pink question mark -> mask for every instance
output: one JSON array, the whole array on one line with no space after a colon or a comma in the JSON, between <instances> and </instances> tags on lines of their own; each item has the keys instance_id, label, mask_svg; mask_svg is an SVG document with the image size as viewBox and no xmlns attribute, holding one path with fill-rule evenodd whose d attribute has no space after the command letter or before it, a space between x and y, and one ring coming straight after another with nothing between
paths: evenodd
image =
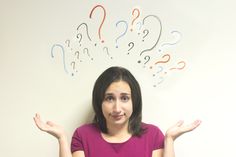
<instances>
[{"instance_id":1,"label":"pink question mark","mask_svg":"<svg viewBox=\"0 0 236 157\"><path fill-rule=\"evenodd\" d=\"M162 59L164 59L164 60L160 60L155 63L155 65L158 64L162 63L166 63L169 62L170 58L170 55L168 54L166 54L162 56ZM154 67L150 66L150 70L151 69Z\"/></svg>"},{"instance_id":2,"label":"pink question mark","mask_svg":"<svg viewBox=\"0 0 236 157\"><path fill-rule=\"evenodd\" d=\"M133 8L132 14L134 18L133 19L131 25L132 29L131 27L130 31L133 31L133 25L135 20L140 16L140 12L139 9L135 8L134 10ZM137 15L134 16L134 13L137 12Z\"/></svg>"},{"instance_id":3,"label":"pink question mark","mask_svg":"<svg viewBox=\"0 0 236 157\"><path fill-rule=\"evenodd\" d=\"M170 71L173 70L181 70L185 68L186 64L184 61L181 61L177 63L177 65L181 65L182 63L182 66L174 67L173 67L169 69Z\"/></svg>"},{"instance_id":4,"label":"pink question mark","mask_svg":"<svg viewBox=\"0 0 236 157\"><path fill-rule=\"evenodd\" d=\"M104 40L102 40L101 35L101 29L105 20L106 16L106 12L105 8L101 5L96 5L91 11L89 17L92 18L92 15L95 9L99 7L102 8L103 12L103 18L101 24L100 24L98 32L99 38L103 44L104 42Z\"/></svg>"}]
</instances>

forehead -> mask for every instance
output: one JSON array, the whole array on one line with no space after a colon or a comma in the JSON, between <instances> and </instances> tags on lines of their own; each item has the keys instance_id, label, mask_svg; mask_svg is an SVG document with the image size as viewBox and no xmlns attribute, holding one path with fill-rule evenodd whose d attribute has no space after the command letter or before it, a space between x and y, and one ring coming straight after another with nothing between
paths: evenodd
<instances>
[{"instance_id":1,"label":"forehead","mask_svg":"<svg viewBox=\"0 0 236 157\"><path fill-rule=\"evenodd\" d=\"M131 91L130 87L128 83L124 81L117 81L119 82L114 82L109 85L105 93L117 92L122 93L120 92L125 93L131 93Z\"/></svg>"}]
</instances>

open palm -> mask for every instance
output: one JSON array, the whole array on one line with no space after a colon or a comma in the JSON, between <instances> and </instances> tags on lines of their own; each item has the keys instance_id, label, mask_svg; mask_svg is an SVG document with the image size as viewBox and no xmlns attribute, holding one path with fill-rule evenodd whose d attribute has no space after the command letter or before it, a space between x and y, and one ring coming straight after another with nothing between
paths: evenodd
<instances>
[{"instance_id":1,"label":"open palm","mask_svg":"<svg viewBox=\"0 0 236 157\"><path fill-rule=\"evenodd\" d=\"M62 127L50 121L48 121L45 123L42 121L39 114L36 114L34 118L35 123L37 127L41 130L50 134L59 139L61 137L64 135L64 131Z\"/></svg>"},{"instance_id":2,"label":"open palm","mask_svg":"<svg viewBox=\"0 0 236 157\"><path fill-rule=\"evenodd\" d=\"M174 125L168 129L167 129L166 133L166 137L168 137L174 140L180 136L181 135L187 132L189 132L193 130L198 127L201 123L201 121L200 120L196 120L193 122L189 124L185 125L183 125L184 121L182 121L182 120L178 122Z\"/></svg>"}]
</instances>

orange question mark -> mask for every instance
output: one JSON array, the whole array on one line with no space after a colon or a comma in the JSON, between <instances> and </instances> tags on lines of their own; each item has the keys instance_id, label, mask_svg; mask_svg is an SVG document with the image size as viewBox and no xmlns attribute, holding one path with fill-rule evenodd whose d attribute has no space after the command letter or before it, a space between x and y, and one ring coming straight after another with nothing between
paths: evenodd
<instances>
[{"instance_id":1,"label":"orange question mark","mask_svg":"<svg viewBox=\"0 0 236 157\"><path fill-rule=\"evenodd\" d=\"M165 60L161 60L156 62L155 65L161 63L167 63L170 59L170 55L168 54L166 54L161 57ZM150 69L152 69L152 66L150 66Z\"/></svg>"},{"instance_id":2,"label":"orange question mark","mask_svg":"<svg viewBox=\"0 0 236 157\"><path fill-rule=\"evenodd\" d=\"M134 10L133 8L132 14L134 18L133 19L131 25L132 29L131 27L130 31L133 31L133 25L135 20L140 16L140 12L139 9L135 8ZM137 13L137 15L135 17L134 14L136 11Z\"/></svg>"},{"instance_id":3,"label":"orange question mark","mask_svg":"<svg viewBox=\"0 0 236 157\"><path fill-rule=\"evenodd\" d=\"M181 70L185 68L186 64L184 61L181 61L177 63L177 65L181 65L181 64L183 65L179 67L175 67L168 69L171 70Z\"/></svg>"},{"instance_id":4,"label":"orange question mark","mask_svg":"<svg viewBox=\"0 0 236 157\"><path fill-rule=\"evenodd\" d=\"M99 7L102 8L103 12L103 18L101 24L100 24L98 32L99 38L103 44L104 42L105 41L101 39L101 29L105 20L106 16L106 12L105 8L101 5L96 5L91 11L89 17L92 18L93 11L97 8Z\"/></svg>"}]
</instances>

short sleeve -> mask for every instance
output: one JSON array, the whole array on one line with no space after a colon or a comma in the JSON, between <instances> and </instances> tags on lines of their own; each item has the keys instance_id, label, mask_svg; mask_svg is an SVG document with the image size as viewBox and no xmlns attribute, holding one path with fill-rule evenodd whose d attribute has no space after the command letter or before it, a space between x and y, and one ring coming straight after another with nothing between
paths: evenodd
<instances>
[{"instance_id":1,"label":"short sleeve","mask_svg":"<svg viewBox=\"0 0 236 157\"><path fill-rule=\"evenodd\" d=\"M84 150L84 149L81 137L79 130L79 128L77 128L74 133L72 137L71 144L71 151L72 153L79 150Z\"/></svg>"},{"instance_id":2,"label":"short sleeve","mask_svg":"<svg viewBox=\"0 0 236 157\"><path fill-rule=\"evenodd\" d=\"M159 149L163 149L164 147L164 135L163 133L158 126L151 124L149 124L143 123L143 128L147 129L146 130L146 135L145 135L147 139L149 147L149 148L151 151Z\"/></svg>"},{"instance_id":3,"label":"short sleeve","mask_svg":"<svg viewBox=\"0 0 236 157\"><path fill-rule=\"evenodd\" d=\"M153 150L159 149L163 149L164 147L164 135L161 130L157 127L155 127L154 131L155 129L155 131L153 135L154 135L154 145Z\"/></svg>"}]
</instances>

